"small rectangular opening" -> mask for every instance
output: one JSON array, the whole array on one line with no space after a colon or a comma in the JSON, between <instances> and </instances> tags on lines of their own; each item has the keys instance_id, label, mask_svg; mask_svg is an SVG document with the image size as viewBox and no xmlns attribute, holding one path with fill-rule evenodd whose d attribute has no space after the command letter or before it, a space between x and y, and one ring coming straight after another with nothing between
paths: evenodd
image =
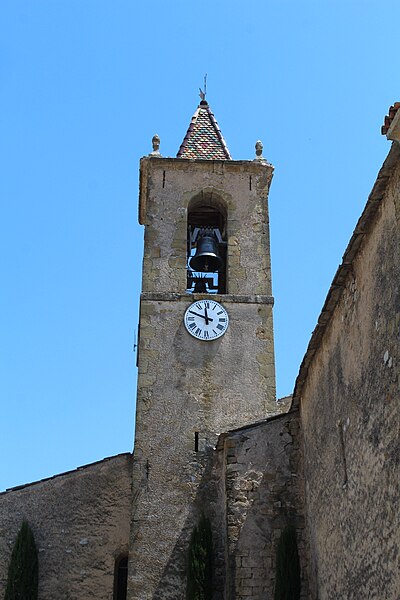
<instances>
[{"instance_id":1,"label":"small rectangular opening","mask_svg":"<svg viewBox=\"0 0 400 600\"><path fill-rule=\"evenodd\" d=\"M339 432L340 447L343 469L343 482L342 487L345 489L347 486L348 482L347 463L346 458L345 445L343 425L341 420L339 420L337 424Z\"/></svg>"},{"instance_id":2,"label":"small rectangular opening","mask_svg":"<svg viewBox=\"0 0 400 600\"><path fill-rule=\"evenodd\" d=\"M136 351L136 366L138 369L139 365L139 354L140 334L140 321L139 319L138 328L137 339L134 340L134 351Z\"/></svg>"},{"instance_id":3,"label":"small rectangular opening","mask_svg":"<svg viewBox=\"0 0 400 600\"><path fill-rule=\"evenodd\" d=\"M194 448L195 452L198 452L199 450L199 432L195 432Z\"/></svg>"}]
</instances>

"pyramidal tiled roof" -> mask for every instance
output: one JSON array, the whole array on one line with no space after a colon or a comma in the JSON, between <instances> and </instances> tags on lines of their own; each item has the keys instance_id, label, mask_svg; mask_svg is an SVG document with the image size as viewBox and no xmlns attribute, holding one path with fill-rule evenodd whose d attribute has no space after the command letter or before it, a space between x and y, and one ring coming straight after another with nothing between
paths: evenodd
<instances>
[{"instance_id":1,"label":"pyramidal tiled roof","mask_svg":"<svg viewBox=\"0 0 400 600\"><path fill-rule=\"evenodd\" d=\"M177 158L199 159L220 160L230 160L232 159L217 122L207 102L208 101L202 100L192 118L188 130L177 154Z\"/></svg>"}]
</instances>

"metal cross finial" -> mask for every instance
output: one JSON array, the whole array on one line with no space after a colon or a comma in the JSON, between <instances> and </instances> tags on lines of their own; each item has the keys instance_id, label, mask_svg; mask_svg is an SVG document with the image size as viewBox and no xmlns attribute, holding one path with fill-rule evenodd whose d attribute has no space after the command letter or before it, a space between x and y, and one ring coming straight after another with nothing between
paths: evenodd
<instances>
[{"instance_id":1,"label":"metal cross finial","mask_svg":"<svg viewBox=\"0 0 400 600\"><path fill-rule=\"evenodd\" d=\"M201 101L205 101L205 99L207 91L207 74L205 74L204 79L204 89L203 91L200 87L199 89L200 93L199 93L201 100Z\"/></svg>"}]
</instances>

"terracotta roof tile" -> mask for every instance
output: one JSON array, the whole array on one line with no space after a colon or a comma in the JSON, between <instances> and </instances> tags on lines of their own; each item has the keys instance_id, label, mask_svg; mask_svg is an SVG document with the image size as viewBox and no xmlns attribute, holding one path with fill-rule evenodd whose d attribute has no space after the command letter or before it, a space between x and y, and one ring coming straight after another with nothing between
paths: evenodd
<instances>
[{"instance_id":1,"label":"terracotta roof tile","mask_svg":"<svg viewBox=\"0 0 400 600\"><path fill-rule=\"evenodd\" d=\"M381 130L382 135L386 135L395 116L397 112L397 111L400 107L400 102L395 102L394 105L390 106L387 117L385 115L384 121L384 125L382 125Z\"/></svg>"},{"instance_id":2,"label":"terracotta roof tile","mask_svg":"<svg viewBox=\"0 0 400 600\"><path fill-rule=\"evenodd\" d=\"M188 130L177 154L177 158L220 160L231 160L230 154L217 122L207 102L202 100L191 120Z\"/></svg>"}]
</instances>

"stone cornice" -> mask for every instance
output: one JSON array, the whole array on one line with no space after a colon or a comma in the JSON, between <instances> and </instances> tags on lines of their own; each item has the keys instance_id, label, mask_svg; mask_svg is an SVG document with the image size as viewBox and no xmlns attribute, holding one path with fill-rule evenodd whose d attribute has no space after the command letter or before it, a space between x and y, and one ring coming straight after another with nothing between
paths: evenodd
<instances>
[{"instance_id":1,"label":"stone cornice","mask_svg":"<svg viewBox=\"0 0 400 600\"><path fill-rule=\"evenodd\" d=\"M223 303L263 304L274 305L274 299L272 296L264 295L241 295L219 294L190 294L186 293L182 294L175 293L153 292L143 292L141 295L141 300L147 301L188 302L195 302L196 300L205 299L214 300Z\"/></svg>"}]
</instances>

